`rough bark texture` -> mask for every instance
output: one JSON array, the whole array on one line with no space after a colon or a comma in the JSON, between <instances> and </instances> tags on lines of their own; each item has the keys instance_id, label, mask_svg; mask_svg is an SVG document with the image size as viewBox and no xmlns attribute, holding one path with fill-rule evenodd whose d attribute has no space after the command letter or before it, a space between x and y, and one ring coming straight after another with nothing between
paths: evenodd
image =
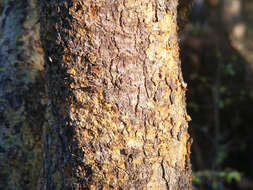
<instances>
[{"instance_id":1,"label":"rough bark texture","mask_svg":"<svg viewBox=\"0 0 253 190\"><path fill-rule=\"evenodd\" d=\"M41 5L41 37L45 54L48 85L52 117L49 118L49 127L45 130L44 143L44 176L43 181L44 189L141 189L164 190L191 189L191 170L189 162L190 145L189 136L187 132L189 118L185 109L185 93L186 85L183 81L180 66L177 30L177 0L120 0L116 1L102 0L42 0Z\"/></svg>"},{"instance_id":2,"label":"rough bark texture","mask_svg":"<svg viewBox=\"0 0 253 190\"><path fill-rule=\"evenodd\" d=\"M0 41L0 131L0 189L36 189L38 186L38 181L42 164L42 148L41 137L45 106L43 102L44 84L45 82L41 73L43 69L43 60L42 49L39 42L40 37L38 20L39 16L33 0L21 0L17 1L11 0L1 0Z\"/></svg>"}]
</instances>

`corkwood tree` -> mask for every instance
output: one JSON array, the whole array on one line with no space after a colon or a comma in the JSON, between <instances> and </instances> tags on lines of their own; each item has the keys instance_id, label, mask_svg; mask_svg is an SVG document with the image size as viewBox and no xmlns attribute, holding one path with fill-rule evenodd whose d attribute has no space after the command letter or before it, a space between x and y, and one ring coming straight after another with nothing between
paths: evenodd
<instances>
[{"instance_id":1,"label":"corkwood tree","mask_svg":"<svg viewBox=\"0 0 253 190\"><path fill-rule=\"evenodd\" d=\"M1 0L0 57L0 101L0 123L1 127L0 144L0 188L9 189L98 189L158 189L187 190L191 189L191 169L189 157L191 144L187 130L190 117L186 114L185 101L186 85L183 80L180 66L178 42L178 30L182 27L181 20L185 21L190 1L177 0L120 0L116 1L102 0L19 0Z\"/></svg>"}]
</instances>

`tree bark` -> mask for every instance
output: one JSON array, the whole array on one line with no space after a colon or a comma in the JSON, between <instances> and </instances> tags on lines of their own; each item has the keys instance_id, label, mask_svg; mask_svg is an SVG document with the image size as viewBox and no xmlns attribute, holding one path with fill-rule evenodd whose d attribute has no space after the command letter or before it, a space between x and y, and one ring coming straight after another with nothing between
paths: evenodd
<instances>
[{"instance_id":1,"label":"tree bark","mask_svg":"<svg viewBox=\"0 0 253 190\"><path fill-rule=\"evenodd\" d=\"M42 140L41 142L42 127L44 123L44 116L46 97L42 95L45 93L44 88L45 81L42 73L44 64L42 50L40 43L39 18L39 13L36 8L36 4L34 0L21 0L17 1L11 0L0 0L0 7L1 14L0 23L0 130L0 189L13 189L17 190L22 189L26 190L39 188L39 183L40 171L42 167Z\"/></svg>"},{"instance_id":2,"label":"tree bark","mask_svg":"<svg viewBox=\"0 0 253 190\"><path fill-rule=\"evenodd\" d=\"M74 0L42 0L40 4L41 38L45 54L46 70L48 85L50 111L49 126L45 128L43 177L42 182L44 189L161 189L191 189L190 142L187 130L189 118L185 108L185 93L186 85L183 80L180 66L177 29L177 0L122 0L114 1L96 0L92 1Z\"/></svg>"}]
</instances>

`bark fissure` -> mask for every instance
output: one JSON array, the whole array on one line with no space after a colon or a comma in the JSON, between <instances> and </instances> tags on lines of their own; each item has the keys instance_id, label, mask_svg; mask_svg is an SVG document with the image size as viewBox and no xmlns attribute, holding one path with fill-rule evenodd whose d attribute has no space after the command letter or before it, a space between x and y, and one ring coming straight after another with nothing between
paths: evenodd
<instances>
[{"instance_id":1,"label":"bark fissure","mask_svg":"<svg viewBox=\"0 0 253 190\"><path fill-rule=\"evenodd\" d=\"M162 160L161 165L163 174L162 172L162 176L166 184L167 190L170 190L169 182L168 181L166 177L168 177L166 175L166 171L164 166L164 162L163 164L164 160Z\"/></svg>"}]
</instances>

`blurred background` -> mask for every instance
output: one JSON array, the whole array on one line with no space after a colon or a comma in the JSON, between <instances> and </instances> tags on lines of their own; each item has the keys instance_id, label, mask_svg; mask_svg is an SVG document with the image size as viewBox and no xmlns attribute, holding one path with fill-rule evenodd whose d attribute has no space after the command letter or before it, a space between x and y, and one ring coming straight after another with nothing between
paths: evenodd
<instances>
[{"instance_id":1,"label":"blurred background","mask_svg":"<svg viewBox=\"0 0 253 190\"><path fill-rule=\"evenodd\" d=\"M192 153L193 183L196 190L253 190L253 165L251 156L253 140L253 129L252 125L253 121L253 0L195 0L193 8L188 23L180 37L182 68L185 81L188 83L187 100L188 112L192 119L190 126L190 133L193 138Z\"/></svg>"}]
</instances>

